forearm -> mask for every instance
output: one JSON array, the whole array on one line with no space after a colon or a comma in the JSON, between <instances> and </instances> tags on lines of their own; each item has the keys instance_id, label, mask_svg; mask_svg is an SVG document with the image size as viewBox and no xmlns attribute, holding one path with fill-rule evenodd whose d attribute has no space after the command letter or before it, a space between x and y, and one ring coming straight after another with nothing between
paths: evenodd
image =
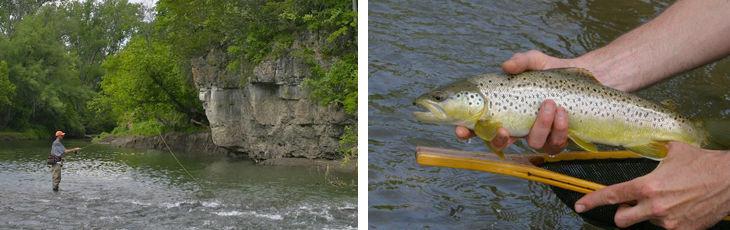
<instances>
[{"instance_id":1,"label":"forearm","mask_svg":"<svg viewBox=\"0 0 730 230\"><path fill-rule=\"evenodd\" d=\"M724 0L680 0L671 6L653 20L621 36L606 46L574 59L570 60L576 66L587 68L605 85L625 91L632 91L650 85L668 77L718 59L730 54L730 1Z\"/></svg>"}]
</instances>

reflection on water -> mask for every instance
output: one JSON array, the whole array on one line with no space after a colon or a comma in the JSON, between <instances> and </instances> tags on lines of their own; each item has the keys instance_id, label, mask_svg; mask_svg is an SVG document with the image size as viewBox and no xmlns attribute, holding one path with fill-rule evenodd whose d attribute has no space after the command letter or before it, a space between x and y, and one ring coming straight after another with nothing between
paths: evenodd
<instances>
[{"instance_id":1,"label":"reflection on water","mask_svg":"<svg viewBox=\"0 0 730 230\"><path fill-rule=\"evenodd\" d=\"M594 228L584 222L553 195L546 186L504 176L460 170L417 166L414 160L415 145L422 145L470 150L486 150L480 140L465 144L456 141L451 127L419 124L410 115L416 108L410 104L419 94L454 80L487 72L497 72L501 63L515 52L537 49L558 57L574 57L603 45L658 14L669 5L671 1L600 0L532 1L528 0L508 1L415 1L371 0L369 4L369 141L369 225L388 228L460 228L469 227L495 229L556 228L561 229ZM723 148L719 143L729 143L730 91L730 61L725 60L697 69L637 93L643 97L656 101L671 100L676 104L680 113L704 122L716 143L714 147ZM505 150L512 153L529 151L523 141Z\"/></svg>"},{"instance_id":2,"label":"reflection on water","mask_svg":"<svg viewBox=\"0 0 730 230\"><path fill-rule=\"evenodd\" d=\"M354 185L355 175L335 174L348 184L335 186L326 180L323 172L310 168L257 166L249 161L229 159L223 156L213 156L202 153L175 153L181 162L198 180L191 179L168 153L159 151L123 149L97 145L90 146L77 155L68 156L62 173L61 192L52 193L50 171L44 163L50 148L50 143L41 142L0 143L0 226L11 228L117 228L148 229L171 228L243 229L314 228L354 228L357 224L356 190ZM84 142L67 141L65 146L72 147L89 145Z\"/></svg>"}]
</instances>

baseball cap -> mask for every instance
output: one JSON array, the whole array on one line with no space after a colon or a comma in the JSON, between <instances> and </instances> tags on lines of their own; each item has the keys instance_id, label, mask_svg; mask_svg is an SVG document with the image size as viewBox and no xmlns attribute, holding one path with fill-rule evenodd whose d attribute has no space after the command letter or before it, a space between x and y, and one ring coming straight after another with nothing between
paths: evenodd
<instances>
[{"instance_id":1,"label":"baseball cap","mask_svg":"<svg viewBox=\"0 0 730 230\"><path fill-rule=\"evenodd\" d=\"M60 131L56 131L55 135L56 137L60 136L64 136L65 134L65 133L59 130Z\"/></svg>"}]
</instances>

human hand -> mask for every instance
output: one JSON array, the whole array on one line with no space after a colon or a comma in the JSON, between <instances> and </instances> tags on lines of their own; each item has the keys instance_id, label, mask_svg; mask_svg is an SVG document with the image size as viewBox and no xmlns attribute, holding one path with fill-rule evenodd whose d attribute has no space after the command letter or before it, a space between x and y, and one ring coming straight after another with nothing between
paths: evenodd
<instances>
[{"instance_id":1,"label":"human hand","mask_svg":"<svg viewBox=\"0 0 730 230\"><path fill-rule=\"evenodd\" d=\"M565 109L556 105L554 101L549 99L544 101L539 110L536 120L527 137L528 145L533 148L538 149L542 149L549 154L557 154L567 145L568 123L568 115ZM539 51L533 50L523 53L516 53L508 60L501 65L504 72L512 74L517 74L529 70L540 70L575 66L572 59L561 59L549 56ZM511 137L508 131L503 128L499 128L496 137L491 140L491 145L498 149L502 149L515 142L517 137ZM466 139L476 136L473 132L467 128L462 126L457 126L455 130L456 136L461 139Z\"/></svg>"},{"instance_id":2,"label":"human hand","mask_svg":"<svg viewBox=\"0 0 730 230\"><path fill-rule=\"evenodd\" d=\"M576 202L575 207L576 212L583 212L603 205L633 203L635 200L636 206L621 205L616 213L614 220L617 226L623 228L648 219L655 224L668 229L700 229L710 227L719 221L730 212L730 162L730 153L726 152L700 149L683 143L672 142L667 145L669 152L656 169L648 174L630 181L609 186L597 191L588 194Z\"/></svg>"}]
</instances>

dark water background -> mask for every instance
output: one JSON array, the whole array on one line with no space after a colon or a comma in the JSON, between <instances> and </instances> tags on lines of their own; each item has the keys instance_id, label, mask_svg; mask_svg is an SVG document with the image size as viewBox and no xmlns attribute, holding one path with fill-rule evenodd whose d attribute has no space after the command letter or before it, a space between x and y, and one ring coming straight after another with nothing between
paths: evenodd
<instances>
[{"instance_id":1,"label":"dark water background","mask_svg":"<svg viewBox=\"0 0 730 230\"><path fill-rule=\"evenodd\" d=\"M410 114L417 109L410 104L415 97L436 87L459 79L483 73L501 71L499 65L516 52L537 49L558 57L574 57L602 46L631 29L652 18L670 5L672 1L602 0L544 1L523 0L481 1L415 1L371 0L369 4L369 130L369 226L390 229L432 228L541 229L559 229L596 228L584 222L554 196L546 186L509 177L462 170L417 166L414 157L415 146L420 145L480 151L486 150L480 140L474 140L468 144L456 142L452 127L418 124ZM677 111L695 120L702 120L712 136L714 148L728 148L730 139L730 61L724 60L699 68L638 92L640 96L656 101L672 100L677 106ZM509 153L528 152L523 141L504 151Z\"/></svg>"},{"instance_id":2,"label":"dark water background","mask_svg":"<svg viewBox=\"0 0 730 230\"><path fill-rule=\"evenodd\" d=\"M124 149L98 145L90 146L77 155L69 155L63 168L60 192L51 192L51 173L45 162L50 149L50 142L28 142L0 142L0 228L15 229L23 228L40 229L87 229L91 228L112 229L118 228L139 229L345 229L357 227L357 196L354 175L327 173L313 168L261 166L255 165L250 161L203 153L175 153L181 162L197 180L192 180L166 151ZM88 142L64 141L68 148L86 146Z\"/></svg>"}]
</instances>

